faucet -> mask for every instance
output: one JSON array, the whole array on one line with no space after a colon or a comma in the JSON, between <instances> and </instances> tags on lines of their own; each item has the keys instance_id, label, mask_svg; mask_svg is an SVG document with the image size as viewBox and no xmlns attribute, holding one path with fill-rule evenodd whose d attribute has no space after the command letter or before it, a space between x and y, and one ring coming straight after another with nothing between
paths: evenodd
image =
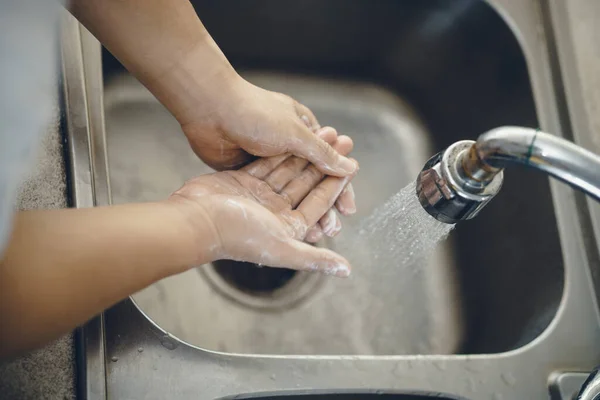
<instances>
[{"instance_id":1,"label":"faucet","mask_svg":"<svg viewBox=\"0 0 600 400\"><path fill-rule=\"evenodd\" d=\"M444 223L452 224L475 217L481 210L502 188L504 167L514 164L529 167L542 171L584 192L600 202L600 156L582 148L568 141L538 130L522 127L505 126L497 128L480 135L476 141L466 140L456 142L427 161L417 178L416 191L420 204L434 218ZM600 367L597 367L588 377L577 396L576 400L600 400Z\"/></svg>"},{"instance_id":2,"label":"faucet","mask_svg":"<svg viewBox=\"0 0 600 400\"><path fill-rule=\"evenodd\" d=\"M584 192L600 202L600 156L578 146L569 141L535 129L522 127L506 126L491 130L481 135L476 141L466 140L456 142L427 161L417 178L416 191L420 204L432 216L440 222L452 224L475 217L480 211L502 188L504 168L513 164L526 166L542 171Z\"/></svg>"}]
</instances>

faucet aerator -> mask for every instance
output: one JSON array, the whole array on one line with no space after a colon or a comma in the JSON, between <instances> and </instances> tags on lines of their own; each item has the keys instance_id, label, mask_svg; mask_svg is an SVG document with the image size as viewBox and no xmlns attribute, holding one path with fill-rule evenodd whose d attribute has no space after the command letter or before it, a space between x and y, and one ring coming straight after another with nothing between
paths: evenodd
<instances>
[{"instance_id":1,"label":"faucet aerator","mask_svg":"<svg viewBox=\"0 0 600 400\"><path fill-rule=\"evenodd\" d=\"M529 128L508 126L494 129L483 134L475 141L460 141L453 144L445 150L430 159L419 174L417 179L416 192L421 205L432 216L440 222L452 224L475 217L479 212L500 190L503 180L503 168L508 165L515 164L533 168L546 173L584 192L596 200L600 202L600 157L568 141L553 135Z\"/></svg>"},{"instance_id":2,"label":"faucet aerator","mask_svg":"<svg viewBox=\"0 0 600 400\"><path fill-rule=\"evenodd\" d=\"M452 224L475 217L484 206L497 194L501 187L503 179L502 169L495 171L494 176L486 181L479 181L467 174L464 167L465 161L476 142L472 141L461 141L452 145L442 152L437 154L428 161L417 177L416 190L419 201L425 211L437 220L444 223Z\"/></svg>"}]
</instances>

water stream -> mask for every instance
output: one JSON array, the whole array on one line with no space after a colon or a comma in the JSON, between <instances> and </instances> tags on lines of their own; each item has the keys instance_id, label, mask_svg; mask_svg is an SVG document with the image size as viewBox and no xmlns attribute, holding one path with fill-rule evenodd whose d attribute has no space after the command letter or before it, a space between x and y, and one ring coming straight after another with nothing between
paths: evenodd
<instances>
[{"instance_id":1,"label":"water stream","mask_svg":"<svg viewBox=\"0 0 600 400\"><path fill-rule=\"evenodd\" d=\"M388 200L385 204L379 207L368 217L361 221L357 240L367 243L372 256L380 263L388 264L394 264L405 269L416 268L421 264L422 259L429 255L441 241L445 240L455 225L442 223L430 216L421 206L416 195L415 188L416 183L413 181Z\"/></svg>"}]
</instances>

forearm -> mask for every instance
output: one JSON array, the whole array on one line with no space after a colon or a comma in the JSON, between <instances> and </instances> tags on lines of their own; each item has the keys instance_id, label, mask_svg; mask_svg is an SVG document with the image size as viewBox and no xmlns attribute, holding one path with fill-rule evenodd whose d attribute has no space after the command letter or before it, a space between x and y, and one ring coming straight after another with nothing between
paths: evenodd
<instances>
[{"instance_id":1,"label":"forearm","mask_svg":"<svg viewBox=\"0 0 600 400\"><path fill-rule=\"evenodd\" d=\"M168 203L149 203L104 208L22 212L16 217L13 234L0 264L0 358L39 345L68 331L114 303L164 277L183 271L189 266L205 262L201 246L210 242L208 236L205 241L179 211Z\"/></svg>"},{"instance_id":2,"label":"forearm","mask_svg":"<svg viewBox=\"0 0 600 400\"><path fill-rule=\"evenodd\" d=\"M72 0L71 5L71 12L159 99L182 124L186 123L192 115L197 119L199 112L198 105L206 106L205 114L208 118L220 107L219 100L226 97L226 93L230 90L234 92L239 78L221 51L206 30L188 0L108 0L102 1Z\"/></svg>"}]
</instances>

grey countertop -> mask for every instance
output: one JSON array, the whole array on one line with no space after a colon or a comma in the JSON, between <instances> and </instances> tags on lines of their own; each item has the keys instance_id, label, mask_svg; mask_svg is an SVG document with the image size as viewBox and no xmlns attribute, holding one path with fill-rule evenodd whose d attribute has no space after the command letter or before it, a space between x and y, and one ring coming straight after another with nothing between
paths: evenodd
<instances>
[{"instance_id":1,"label":"grey countertop","mask_svg":"<svg viewBox=\"0 0 600 400\"><path fill-rule=\"evenodd\" d=\"M25 399L75 399L75 356L73 334L68 334L41 349L35 350L16 359L0 363L0 399L20 400ZM67 204L62 139L60 128L60 109L56 106L53 120L49 122L47 128L39 147L36 161L21 187L19 198L19 208L23 210L32 209L65 208Z\"/></svg>"}]
</instances>

